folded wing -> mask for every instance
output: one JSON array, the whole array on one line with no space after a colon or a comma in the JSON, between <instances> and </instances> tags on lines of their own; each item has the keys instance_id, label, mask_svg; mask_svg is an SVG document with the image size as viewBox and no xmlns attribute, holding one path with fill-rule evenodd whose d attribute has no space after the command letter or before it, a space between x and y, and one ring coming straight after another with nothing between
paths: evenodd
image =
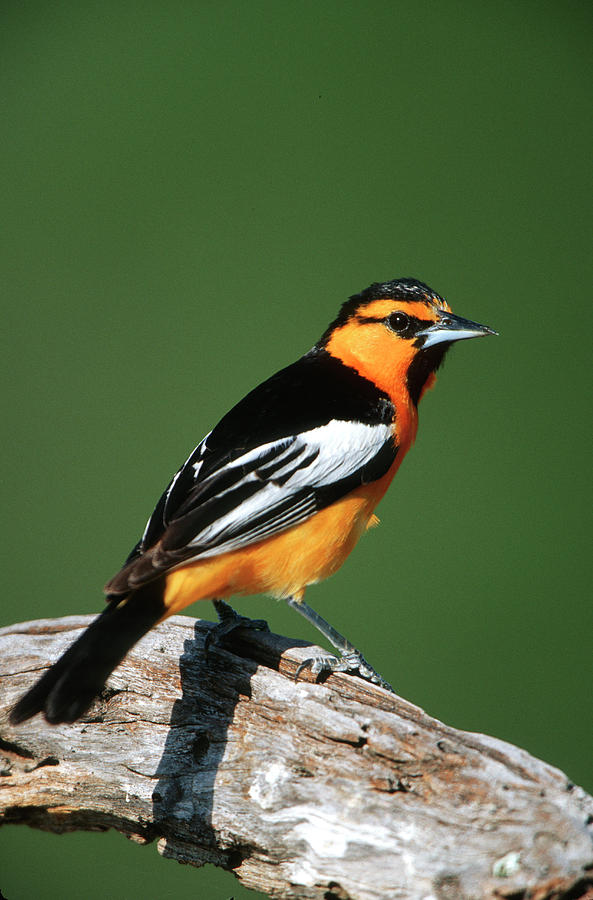
<instances>
[{"instance_id":1,"label":"folded wing","mask_svg":"<svg viewBox=\"0 0 593 900\"><path fill-rule=\"evenodd\" d=\"M174 478L155 509L141 541L122 570L106 587L109 594L128 591L181 563L210 557L248 546L299 524L360 485L374 481L387 472L396 457L391 425L331 420L326 424L305 432L262 444L203 472L203 462L208 456L208 436L196 449ZM143 549L151 546L151 534L161 533L149 554Z\"/></svg>"}]
</instances>

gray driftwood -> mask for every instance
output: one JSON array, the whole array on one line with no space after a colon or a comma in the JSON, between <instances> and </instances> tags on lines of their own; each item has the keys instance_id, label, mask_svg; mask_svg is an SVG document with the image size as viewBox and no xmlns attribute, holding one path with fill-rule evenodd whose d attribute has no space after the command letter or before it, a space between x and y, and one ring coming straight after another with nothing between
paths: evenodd
<instances>
[{"instance_id":1,"label":"gray driftwood","mask_svg":"<svg viewBox=\"0 0 593 900\"><path fill-rule=\"evenodd\" d=\"M81 723L53 728L39 717L14 729L7 724L7 710L50 662L56 659L90 618L71 617L59 620L32 622L0 629L0 823L23 823L51 831L116 829L140 843L156 840L162 855L198 866L208 861L234 871L243 884L278 898L453 900L492 898L549 900L593 898L593 800L559 771L501 740L449 728L406 701L348 675L337 675L323 685L293 680L295 668L312 648L274 635L241 632L231 651L215 648L205 658L202 645L210 623L175 616L143 639L111 678L103 695Z\"/></svg>"}]
</instances>

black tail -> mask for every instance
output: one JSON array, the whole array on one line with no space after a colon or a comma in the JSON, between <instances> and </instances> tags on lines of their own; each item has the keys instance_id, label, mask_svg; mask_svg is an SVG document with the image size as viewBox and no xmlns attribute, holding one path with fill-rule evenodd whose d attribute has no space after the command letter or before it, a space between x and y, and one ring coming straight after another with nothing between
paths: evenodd
<instances>
[{"instance_id":1,"label":"black tail","mask_svg":"<svg viewBox=\"0 0 593 900\"><path fill-rule=\"evenodd\" d=\"M49 723L74 722L87 710L104 685L107 678L137 641L153 627L165 613L163 601L163 580L159 579L144 586L124 599L115 598L74 643L18 702L10 712L10 722L17 725L42 711Z\"/></svg>"}]
</instances>

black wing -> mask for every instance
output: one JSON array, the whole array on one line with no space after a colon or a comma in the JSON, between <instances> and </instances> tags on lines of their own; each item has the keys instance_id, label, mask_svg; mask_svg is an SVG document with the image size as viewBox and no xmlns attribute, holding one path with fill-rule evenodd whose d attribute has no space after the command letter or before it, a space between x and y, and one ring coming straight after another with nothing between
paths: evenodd
<instances>
[{"instance_id":1,"label":"black wing","mask_svg":"<svg viewBox=\"0 0 593 900\"><path fill-rule=\"evenodd\" d=\"M315 350L261 384L232 409L192 453L162 495L140 541L130 555L122 572L108 586L109 591L128 589L185 560L204 558L251 544L300 523L361 484L381 478L393 463L397 450L393 440L393 407L386 395L368 381L324 351ZM139 559L158 542L158 547L141 565Z\"/></svg>"}]
</instances>

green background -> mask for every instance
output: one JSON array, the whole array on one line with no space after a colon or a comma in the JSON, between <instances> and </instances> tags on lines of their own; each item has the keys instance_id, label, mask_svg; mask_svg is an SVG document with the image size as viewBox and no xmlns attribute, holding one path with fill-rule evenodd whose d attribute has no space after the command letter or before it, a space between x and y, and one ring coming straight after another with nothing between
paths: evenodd
<instances>
[{"instance_id":1,"label":"green background","mask_svg":"<svg viewBox=\"0 0 593 900\"><path fill-rule=\"evenodd\" d=\"M501 337L457 346L422 406L419 438L379 511L383 525L364 539L339 575L309 592L308 601L355 642L399 692L448 724L508 739L565 770L573 780L593 791L591 708L590 495L590 368L592 335L590 5L584 2L295 2L7 2L0 11L3 338L6 394L3 449L3 623L99 610L102 584L119 567L171 473L208 429L247 389L312 346L345 297L375 281L405 275L420 277L448 298L454 311L498 329ZM182 867L115 834L54 837L19 827L0 831L0 887L9 900L68 897L254 897L226 873ZM274 631L318 640L306 623L279 604L259 598L238 603L240 611L268 618Z\"/></svg>"}]
</instances>

